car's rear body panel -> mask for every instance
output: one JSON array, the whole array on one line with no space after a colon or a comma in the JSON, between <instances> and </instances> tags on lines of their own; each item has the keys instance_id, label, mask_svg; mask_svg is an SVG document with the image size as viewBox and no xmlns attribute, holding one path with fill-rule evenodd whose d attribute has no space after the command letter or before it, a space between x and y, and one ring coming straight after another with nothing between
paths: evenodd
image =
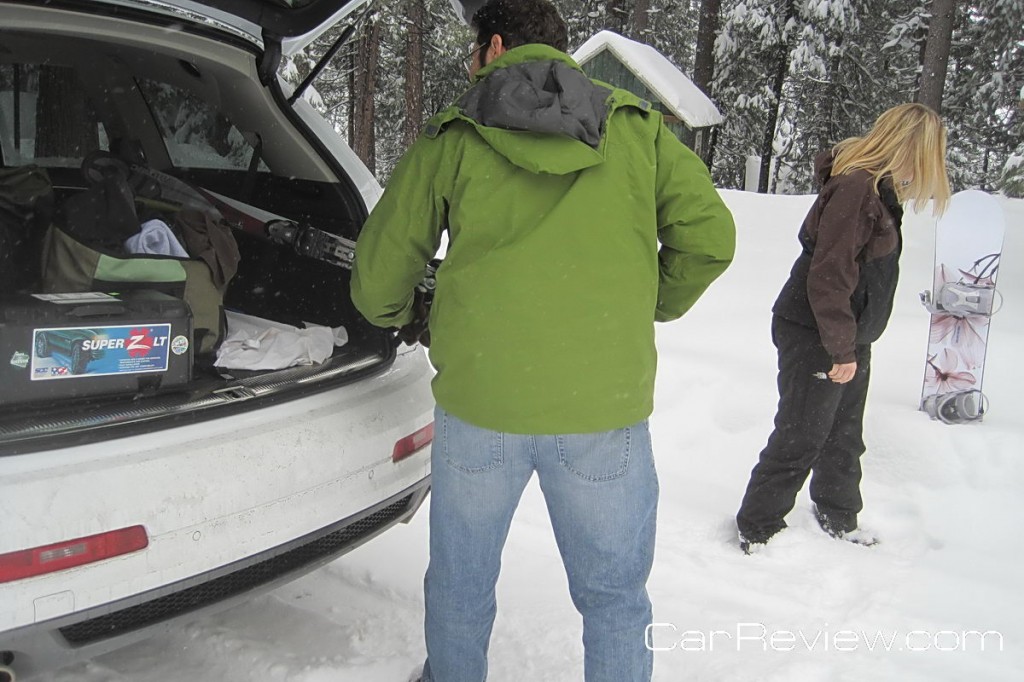
<instances>
[{"instance_id":1,"label":"car's rear body panel","mask_svg":"<svg viewBox=\"0 0 1024 682\"><path fill-rule=\"evenodd\" d=\"M63 649L66 657L90 656L111 647L102 637L83 652L72 652L59 628L94 618L97 611L118 610L111 605L146 594L161 596L161 588L188 589L188 580L201 576L203 582L230 570L224 567L281 552L299 539L389 502L422 493L430 469L425 450L394 464L392 454L395 442L431 421L428 370L415 352L400 356L384 378L246 413L233 420L216 420L160 432L160 447L153 447L153 436L137 436L56 451L9 457L2 464L4 494L0 500L0 514L5 520L0 553L22 548L27 538L38 546L139 524L145 526L151 542L145 550L52 574L0 584L0 650L20 640L22 655L38 657L40 647L28 648L25 643L42 635L48 657ZM309 557L310 567L321 564L323 557Z\"/></svg>"}]
</instances>

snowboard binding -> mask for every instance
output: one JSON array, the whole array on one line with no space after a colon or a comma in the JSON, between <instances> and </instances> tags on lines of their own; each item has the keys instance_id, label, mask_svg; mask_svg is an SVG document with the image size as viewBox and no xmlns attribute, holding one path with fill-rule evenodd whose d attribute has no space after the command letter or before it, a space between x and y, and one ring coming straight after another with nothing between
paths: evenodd
<instances>
[{"instance_id":1,"label":"snowboard binding","mask_svg":"<svg viewBox=\"0 0 1024 682\"><path fill-rule=\"evenodd\" d=\"M994 306L996 299L996 291L994 286L956 282L943 283L933 300L932 292L926 290L920 294L923 305L932 313L943 313L959 317L973 315L992 316L997 310Z\"/></svg>"},{"instance_id":2,"label":"snowboard binding","mask_svg":"<svg viewBox=\"0 0 1024 682\"><path fill-rule=\"evenodd\" d=\"M938 420L948 424L959 424L980 421L988 409L988 400L981 391L974 389L941 394L931 395L924 399L922 409L934 420Z\"/></svg>"}]
</instances>

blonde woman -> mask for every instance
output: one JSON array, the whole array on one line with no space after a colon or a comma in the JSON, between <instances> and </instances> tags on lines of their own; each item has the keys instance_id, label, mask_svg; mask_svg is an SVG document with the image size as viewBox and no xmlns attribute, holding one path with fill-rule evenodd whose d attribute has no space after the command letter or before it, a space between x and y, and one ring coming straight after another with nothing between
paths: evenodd
<instances>
[{"instance_id":1,"label":"blonde woman","mask_svg":"<svg viewBox=\"0 0 1024 682\"><path fill-rule=\"evenodd\" d=\"M857 515L862 510L860 457L864 451L862 424L870 372L870 344L880 337L890 317L898 275L898 261L902 245L902 205L910 200L918 211L931 199L935 214L943 212L951 195L945 167L945 130L936 112L921 104L904 104L884 112L865 136L847 139L817 157L814 170L822 187L799 232L801 252L773 308L772 338L778 350L780 400L774 429L752 472L737 518L741 548L748 554L787 526L784 520L805 480L811 474L810 492L819 526L830 536L866 544L876 541L858 530Z\"/></svg>"}]
</instances>

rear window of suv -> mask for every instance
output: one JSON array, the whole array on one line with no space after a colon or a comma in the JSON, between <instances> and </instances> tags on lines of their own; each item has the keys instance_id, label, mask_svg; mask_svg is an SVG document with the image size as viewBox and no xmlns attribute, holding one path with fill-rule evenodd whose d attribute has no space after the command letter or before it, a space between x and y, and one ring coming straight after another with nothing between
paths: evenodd
<instances>
[{"instance_id":1,"label":"rear window of suv","mask_svg":"<svg viewBox=\"0 0 1024 682\"><path fill-rule=\"evenodd\" d=\"M52 168L78 168L87 154L98 149L109 151L109 135L103 116L87 95L74 68L44 64L8 64L0 64L0 158L3 166L37 165ZM248 170L257 146L213 106L188 91L171 84L141 78L136 81L138 89L155 120L172 164L180 168L231 170ZM268 172L267 166L260 159L257 170Z\"/></svg>"},{"instance_id":2,"label":"rear window of suv","mask_svg":"<svg viewBox=\"0 0 1024 682\"><path fill-rule=\"evenodd\" d=\"M185 168L197 168L247 170L250 164L255 150L255 140L250 141L231 122L212 106L191 93L176 86L147 79L138 79L137 83L159 126L169 155L174 166ZM268 171L267 167L260 161L259 170Z\"/></svg>"}]
</instances>

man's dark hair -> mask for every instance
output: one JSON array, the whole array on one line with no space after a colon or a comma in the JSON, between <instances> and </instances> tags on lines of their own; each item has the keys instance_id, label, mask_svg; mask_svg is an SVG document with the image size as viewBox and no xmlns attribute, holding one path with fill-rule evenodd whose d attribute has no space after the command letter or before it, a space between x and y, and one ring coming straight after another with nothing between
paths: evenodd
<instances>
[{"instance_id":1,"label":"man's dark hair","mask_svg":"<svg viewBox=\"0 0 1024 682\"><path fill-rule=\"evenodd\" d=\"M473 15L472 25L477 31L477 45L485 45L494 34L501 35L504 45L508 49L531 43L545 44L564 52L568 49L568 40L566 24L554 6L547 0L490 0Z\"/></svg>"}]
</instances>

